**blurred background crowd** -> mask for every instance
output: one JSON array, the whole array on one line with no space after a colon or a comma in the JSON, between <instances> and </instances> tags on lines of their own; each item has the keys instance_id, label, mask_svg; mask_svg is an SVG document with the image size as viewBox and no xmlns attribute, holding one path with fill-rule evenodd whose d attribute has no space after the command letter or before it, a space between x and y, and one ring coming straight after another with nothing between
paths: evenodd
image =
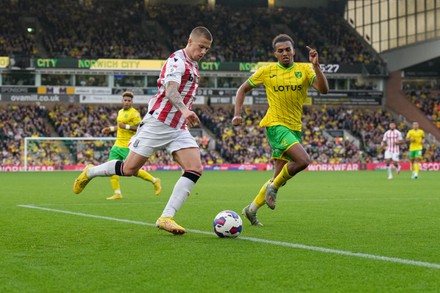
<instances>
[{"instance_id":1,"label":"blurred background crowd","mask_svg":"<svg viewBox=\"0 0 440 293\"><path fill-rule=\"evenodd\" d=\"M320 59L323 64L357 64L375 65L383 63L376 53L359 38L351 27L337 14L325 9L295 8L279 8L268 11L265 7L234 7L226 6L213 10L204 5L157 5L145 9L141 0L85 1L82 6L79 1L62 0L56 1L43 1L22 0L18 1L2 1L2 13L0 17L0 52L7 55L40 57L109 58L165 59L171 52L186 45L189 30L198 25L207 26L216 35L211 52L206 55L206 61L241 61L252 62L273 60L271 41L275 35L282 31L289 34L294 38L298 61L306 61L307 54L306 45L320 48ZM26 31L25 27L31 27L34 31Z\"/></svg>"},{"instance_id":2,"label":"blurred background crowd","mask_svg":"<svg viewBox=\"0 0 440 293\"><path fill-rule=\"evenodd\" d=\"M271 40L277 33L284 32L289 34L295 39L296 61L307 61L306 45L319 48L321 64L361 64L366 67L379 69L385 64L376 52L353 29L340 15L331 9L291 8L232 7L226 6L214 10L205 5L157 5L146 8L142 0L84 1L60 0L56 1L2 0L0 19L0 56L9 56L18 63L21 56L31 57L111 58L165 59L173 51L186 45L188 33L195 25L206 25L214 34L213 48L207 54L205 61L274 61ZM377 162L382 160L383 150L379 145L391 120L397 122L398 128L405 136L409 125L403 118L380 107L346 107L306 106L304 110L303 127L303 145L315 163ZM114 124L119 106L91 105L61 105L9 104L2 106L0 113L0 164L5 165L18 165L23 163L23 137L101 137L101 128ZM258 125L265 112L264 107L246 107L244 126L235 128L231 125L233 111L232 106L205 105L197 107L196 111L202 122L201 128L203 135L195 137L201 146L203 162L208 164L231 163L270 163L270 149L264 131ZM112 141L71 141L67 142L31 141L29 157L32 164L55 165L97 163L107 160ZM407 98L440 129L440 89L408 84L404 90ZM440 150L432 144L425 144L424 161L440 161ZM149 161L155 164L172 164L172 159L164 152L157 152ZM238 84L225 79L218 87L235 88ZM63 85L67 83L62 79L47 82ZM403 146L403 159L407 158L407 148ZM138 109L144 115L145 105ZM134 78L133 87L140 86Z\"/></svg>"},{"instance_id":3,"label":"blurred background crowd","mask_svg":"<svg viewBox=\"0 0 440 293\"><path fill-rule=\"evenodd\" d=\"M389 123L396 120L391 113L377 107L369 108L364 107L354 108L344 107L306 106L304 110L303 129L303 145L314 163L365 163L382 161L384 149L380 145L384 133L388 128ZM116 106L74 105L57 105L51 108L31 105L12 105L0 114L0 128L1 150L0 161L2 165L20 165L23 161L24 149L23 141L24 137L102 137L101 130L105 127L115 124L117 113L120 108ZM260 128L258 125L265 112L265 108L247 107L244 114L245 125L233 128L231 121L233 114L232 106L204 106L194 108L201 121L201 132L206 134L195 137L202 150L202 159L205 164L236 163L270 163L271 150L266 138L264 128ZM113 141L67 141L31 141L28 149L28 161L38 165L63 165L106 162ZM440 149L434 145L426 144L424 154L424 161L440 161ZM173 164L172 158L165 151L158 151L150 159L151 164ZM398 128L404 137L409 129L403 121L397 121ZM402 148L402 160L408 159L407 148L405 144ZM332 136L332 131L342 131L340 135ZM145 108L140 108L140 113L145 114Z\"/></svg>"}]
</instances>

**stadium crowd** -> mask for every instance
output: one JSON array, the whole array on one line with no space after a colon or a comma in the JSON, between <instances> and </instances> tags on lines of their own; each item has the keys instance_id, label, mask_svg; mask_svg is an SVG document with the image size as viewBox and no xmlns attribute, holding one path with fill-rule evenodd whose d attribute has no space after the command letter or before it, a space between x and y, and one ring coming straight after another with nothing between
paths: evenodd
<instances>
[{"instance_id":1,"label":"stadium crowd","mask_svg":"<svg viewBox=\"0 0 440 293\"><path fill-rule=\"evenodd\" d=\"M380 108L371 108L324 107L309 106L304 108L303 129L303 145L314 163L340 163L359 162L363 163L383 161L383 149L380 145L384 133L387 129L390 122L394 120L391 113ZM210 130L216 137L216 149L227 162L236 163L261 163L268 162L271 151L263 130L258 124L266 110L246 108L244 119L246 121L245 126L235 128L230 125L233 111L231 107L217 107L206 110L198 109L198 114L204 126ZM433 145L426 145L425 157L428 160L440 160L440 150ZM351 139L343 136L331 137L330 130L346 130L355 138ZM399 122L398 127L404 134L410 129L404 122ZM403 146L404 160L407 155L405 146Z\"/></svg>"},{"instance_id":2,"label":"stadium crowd","mask_svg":"<svg viewBox=\"0 0 440 293\"><path fill-rule=\"evenodd\" d=\"M52 135L49 127L45 121L47 110L41 106L26 106L10 105L0 110L0 138L1 146L0 161L1 165L18 165L22 164L24 155L23 148L24 137L47 137ZM35 142L30 142L30 148L33 154L32 160L38 164L47 164L51 165L55 162L59 162L59 148L50 148L49 144L42 142L37 143Z\"/></svg>"},{"instance_id":3,"label":"stadium crowd","mask_svg":"<svg viewBox=\"0 0 440 293\"><path fill-rule=\"evenodd\" d=\"M259 7L218 7L212 10L204 5L161 5L144 7L144 0L87 1L71 1L67 0L49 1L18 0L2 2L2 13L0 17L0 55L17 56L92 58L130 58L159 59L166 58L171 51L186 46L188 30L197 25L205 25L215 32L212 50L207 55L205 61L245 61L252 62L273 60L272 37L282 31L293 36L297 50L297 61L306 61L306 45L319 48L321 64L362 64L369 66L383 64L377 54L359 38L351 27L338 15L324 9L296 8L279 8L271 10ZM313 162L328 163L361 162L374 162L382 160L383 150L379 147L382 136L393 116L382 109L335 107L309 107L304 108L303 143ZM23 160L23 137L29 136L94 137L101 136L101 128L113 124L119 108L106 106L61 105L49 109L39 106L8 106L0 114L1 164L21 164ZM196 137L200 145L203 162L208 164L231 163L269 163L271 150L264 133L258 124L265 111L259 108L246 108L244 126L237 128L231 127L232 107L205 107L196 108L203 127L213 134L211 138ZM101 141L84 141L67 144L58 142L33 141L31 145L30 159L36 164L48 164L97 163L107 160L111 142ZM423 88L407 89L408 97L440 128L440 115L439 91ZM426 161L440 161L440 149L428 144L424 153ZM173 160L164 152L157 152L149 161L154 164L170 164ZM330 130L346 130L353 138L342 136L333 137ZM99 80L89 81L76 80L88 86L99 86ZM409 129L404 122L399 122L398 127L404 134ZM227 86L237 87L225 80ZM33 31L27 31L26 27L33 27ZM142 116L146 109L140 109Z\"/></svg>"},{"instance_id":4,"label":"stadium crowd","mask_svg":"<svg viewBox=\"0 0 440 293\"><path fill-rule=\"evenodd\" d=\"M303 145L314 163L324 163L379 162L383 160L383 149L379 146L384 133L393 117L390 113L382 109L306 106L304 110L303 129ZM57 105L49 110L42 106L10 106L0 114L1 161L3 165L22 165L24 153L23 137L47 137L51 136L70 137L103 137L101 131L105 126L113 125L119 108L114 106L74 105L64 106ZM200 118L203 128L207 129L210 136L194 138L200 143L203 164L238 163L269 163L271 150L263 130L258 125L266 109L246 107L244 115L246 123L241 127L232 127L231 122L233 110L232 106L224 107L217 106L213 107L204 106L194 109ZM60 165L98 163L106 161L113 142L100 140L82 141L47 141L31 142L28 152L28 164L47 165ZM424 153L424 161L440 161L440 148L427 144ZM174 164L172 159L164 150L156 153L150 158L150 164ZM351 139L342 135L334 137L330 134L332 130L344 130L351 134ZM398 122L398 128L404 135L409 129L404 122ZM407 160L407 150L403 146L403 160ZM144 114L146 109L142 108L140 112ZM214 140L213 145L208 142Z\"/></svg>"},{"instance_id":5,"label":"stadium crowd","mask_svg":"<svg viewBox=\"0 0 440 293\"><path fill-rule=\"evenodd\" d=\"M59 136L64 137L72 137L76 138L81 137L91 138L92 137L115 137L115 132L104 136L101 132L103 128L111 125L115 125L116 118L120 107L116 106L99 106L89 105L85 106L81 105L72 105L66 106L60 105L56 105L53 109L48 111L48 116L51 123ZM72 156L73 163L94 164L105 162L108 158L109 152L113 142L96 140L92 141L78 141L66 142ZM203 140L198 140L201 148L202 157L204 164L211 164L219 162L219 155L212 151ZM148 160L153 164L173 164L172 158L164 151L158 151ZM141 116L145 115L146 107L140 109Z\"/></svg>"},{"instance_id":6,"label":"stadium crowd","mask_svg":"<svg viewBox=\"0 0 440 293\"><path fill-rule=\"evenodd\" d=\"M436 90L430 89L424 87L419 89L412 89L406 90L406 96L414 103L416 107L424 113L428 119L432 121L440 129L440 90Z\"/></svg>"},{"instance_id":7,"label":"stadium crowd","mask_svg":"<svg viewBox=\"0 0 440 293\"><path fill-rule=\"evenodd\" d=\"M204 5L170 5L144 6L144 2L139 0L89 1L71 1L67 0L47 1L18 0L20 1L3 1L0 23L2 27L0 34L0 53L45 57L104 58L124 58L155 59L166 58L168 53L184 46L187 40L187 32L196 25L205 25L215 32L213 47L206 57L206 61L231 61L252 62L273 60L271 41L275 34L281 30L292 35L296 43L298 61L306 61L306 45L319 48L322 64L382 64L381 60L375 52L361 40L341 16L323 9L297 8L282 8L272 9L257 7L234 7L224 6L211 9ZM23 27L15 26L16 20L31 19L30 23L22 23ZM24 26L34 26L33 32L26 32ZM163 33L169 34L170 38L163 38ZM239 34L231 33L240 30ZM263 27L268 29L255 29ZM296 28L292 33L291 28Z\"/></svg>"},{"instance_id":8,"label":"stadium crowd","mask_svg":"<svg viewBox=\"0 0 440 293\"><path fill-rule=\"evenodd\" d=\"M3 56L7 55L13 58L15 55L32 56L36 55L38 52L36 44L35 35L26 33L25 27L16 22L22 14L22 10L20 6L15 3L6 1L2 1L2 12L0 15L0 27L2 28L0 31L0 56Z\"/></svg>"}]
</instances>

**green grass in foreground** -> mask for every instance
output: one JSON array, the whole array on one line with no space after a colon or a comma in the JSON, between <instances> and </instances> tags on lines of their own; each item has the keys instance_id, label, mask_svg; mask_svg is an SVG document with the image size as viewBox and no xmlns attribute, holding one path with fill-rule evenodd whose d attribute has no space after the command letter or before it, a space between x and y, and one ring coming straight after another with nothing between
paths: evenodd
<instances>
[{"instance_id":1,"label":"green grass in foreground","mask_svg":"<svg viewBox=\"0 0 440 293\"><path fill-rule=\"evenodd\" d=\"M439 292L440 285L440 172L422 172L418 180L409 180L409 171L387 181L385 171L363 172L303 172L289 182L279 193L277 208L273 211L265 207L260 210L259 217L265 227L253 227L243 218L243 233L238 239L221 239L201 231L212 232L212 219L220 210L231 209L241 214L241 209L251 201L263 182L271 176L270 172L205 172L188 200L176 216L177 222L191 231L182 236L173 236L152 226L162 211L181 172L154 172L155 176L162 178L163 187L162 196L156 197L150 184L137 178L121 178L124 199L119 201L104 200L112 194L108 178L95 178L81 195L74 195L71 189L78 172L32 173L0 173L0 220L2 231L0 239L0 292L267 292L432 292ZM26 208L18 205L31 205L49 210ZM365 257L344 254L344 252L363 253ZM318 251L310 250L310 246L317 247ZM420 266L412 261L424 262ZM322 248L333 249L333 253Z\"/></svg>"}]
</instances>

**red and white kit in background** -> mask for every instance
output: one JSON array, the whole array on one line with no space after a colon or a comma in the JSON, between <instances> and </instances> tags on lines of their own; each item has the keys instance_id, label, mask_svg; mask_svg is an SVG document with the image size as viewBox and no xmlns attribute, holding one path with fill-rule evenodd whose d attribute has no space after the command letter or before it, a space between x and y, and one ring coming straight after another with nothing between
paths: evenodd
<instances>
[{"instance_id":1,"label":"red and white kit in background","mask_svg":"<svg viewBox=\"0 0 440 293\"><path fill-rule=\"evenodd\" d=\"M193 136L189 133L186 123L182 114L179 110L175 108L166 96L165 87L166 83L172 81L176 82L180 85L178 90L182 97L184 103L190 110L198 90L199 72L197 62L191 60L187 55L184 49L180 49L171 55L163 66L158 81L158 92L149 102L149 111L145 116L135 136L132 137L129 145L129 149L145 157L150 157L154 150L165 147L169 153L176 151L183 148L198 147Z\"/></svg>"},{"instance_id":2,"label":"red and white kit in background","mask_svg":"<svg viewBox=\"0 0 440 293\"><path fill-rule=\"evenodd\" d=\"M384 158L387 159L391 159L394 161L399 161L399 158L400 150L398 142L403 140L401 132L396 129L391 130L391 129L385 132L383 137L383 141L386 142L386 148Z\"/></svg>"}]
</instances>

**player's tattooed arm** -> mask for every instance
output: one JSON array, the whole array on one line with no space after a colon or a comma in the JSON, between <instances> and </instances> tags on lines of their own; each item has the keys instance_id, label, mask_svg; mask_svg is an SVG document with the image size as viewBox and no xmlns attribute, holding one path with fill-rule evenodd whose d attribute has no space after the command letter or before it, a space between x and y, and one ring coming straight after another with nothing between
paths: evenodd
<instances>
[{"instance_id":1,"label":"player's tattooed arm","mask_svg":"<svg viewBox=\"0 0 440 293\"><path fill-rule=\"evenodd\" d=\"M192 127L197 126L200 122L200 121L197 115L193 111L189 110L187 106L184 104L181 96L178 90L179 86L178 82L170 81L166 84L166 95L169 100L175 108L177 108L182 114L188 127Z\"/></svg>"},{"instance_id":2,"label":"player's tattooed arm","mask_svg":"<svg viewBox=\"0 0 440 293\"><path fill-rule=\"evenodd\" d=\"M186 109L188 109L183 102L182 98L179 92L178 91L179 85L178 83L173 81L169 81L166 85L166 95L169 100L173 105L177 109L182 112Z\"/></svg>"}]
</instances>

